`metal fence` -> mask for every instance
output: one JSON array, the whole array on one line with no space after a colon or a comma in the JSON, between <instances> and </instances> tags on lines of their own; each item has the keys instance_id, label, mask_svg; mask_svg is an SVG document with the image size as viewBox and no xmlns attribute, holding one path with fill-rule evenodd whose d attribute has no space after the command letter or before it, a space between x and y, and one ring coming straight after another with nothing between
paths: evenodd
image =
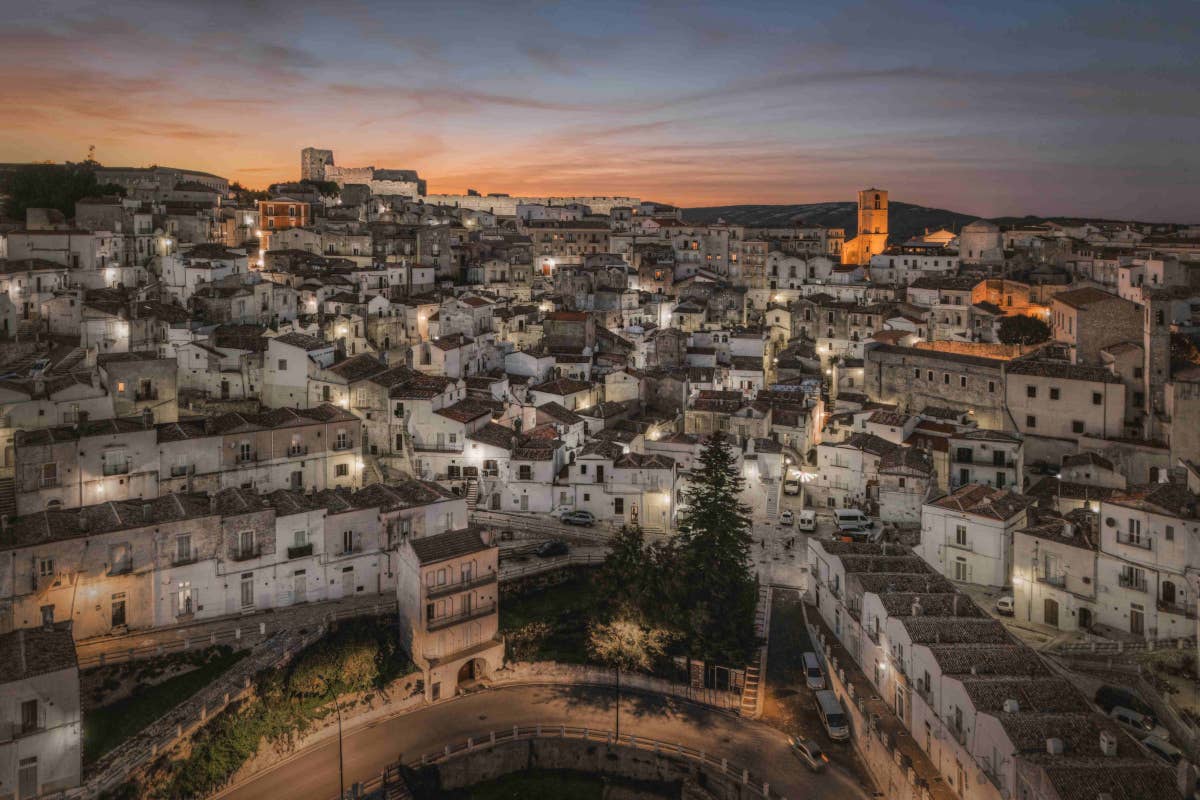
<instances>
[{"instance_id":1,"label":"metal fence","mask_svg":"<svg viewBox=\"0 0 1200 800\"><path fill-rule=\"evenodd\" d=\"M541 739L570 739L631 748L666 756L682 758L699 764L707 771L740 783L750 796L765 798L784 798L781 794L771 791L769 783L762 777L711 753L684 745L630 734L617 735L607 730L558 725L531 725L490 731L445 745L443 749L426 754L404 765L413 769L432 765L504 743ZM393 787L399 773L398 764L391 766L378 776L355 786L351 791L351 797L363 798L376 794L382 796Z\"/></svg>"}]
</instances>

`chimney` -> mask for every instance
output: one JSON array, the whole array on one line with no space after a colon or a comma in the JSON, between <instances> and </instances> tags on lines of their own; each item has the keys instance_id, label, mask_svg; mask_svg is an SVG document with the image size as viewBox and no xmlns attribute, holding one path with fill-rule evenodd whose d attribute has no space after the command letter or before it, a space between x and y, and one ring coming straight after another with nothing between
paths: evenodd
<instances>
[{"instance_id":1,"label":"chimney","mask_svg":"<svg viewBox=\"0 0 1200 800\"><path fill-rule=\"evenodd\" d=\"M911 608L911 615L915 617L916 616L921 616L923 609L919 598L915 598L913 602Z\"/></svg>"},{"instance_id":2,"label":"chimney","mask_svg":"<svg viewBox=\"0 0 1200 800\"><path fill-rule=\"evenodd\" d=\"M1068 522L1064 522L1061 531L1061 536L1066 539L1071 539L1074 534L1074 527L1072 523Z\"/></svg>"},{"instance_id":3,"label":"chimney","mask_svg":"<svg viewBox=\"0 0 1200 800\"><path fill-rule=\"evenodd\" d=\"M1006 713L1014 714L1019 712L1019 702L1015 699L1010 698L1005 700L1003 703L1003 711Z\"/></svg>"},{"instance_id":4,"label":"chimney","mask_svg":"<svg viewBox=\"0 0 1200 800\"><path fill-rule=\"evenodd\" d=\"M1049 755L1062 755L1064 751L1064 744L1062 738L1052 737L1046 739L1046 750Z\"/></svg>"},{"instance_id":5,"label":"chimney","mask_svg":"<svg viewBox=\"0 0 1200 800\"><path fill-rule=\"evenodd\" d=\"M1117 737L1112 731L1104 730L1100 732L1100 749L1103 755L1109 757L1117 756Z\"/></svg>"}]
</instances>

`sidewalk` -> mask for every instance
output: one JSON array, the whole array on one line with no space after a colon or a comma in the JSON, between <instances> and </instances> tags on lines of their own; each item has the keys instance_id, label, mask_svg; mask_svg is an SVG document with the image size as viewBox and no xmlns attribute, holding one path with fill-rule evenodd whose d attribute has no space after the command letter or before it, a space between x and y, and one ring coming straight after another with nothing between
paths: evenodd
<instances>
[{"instance_id":1,"label":"sidewalk","mask_svg":"<svg viewBox=\"0 0 1200 800\"><path fill-rule=\"evenodd\" d=\"M395 596L373 594L332 601L306 604L242 615L188 623L146 631L138 631L123 635L94 638L76 642L76 650L80 669L187 650L191 648L227 644L239 649L257 645L281 630L311 629L331 620L395 612L397 606Z\"/></svg>"}]
</instances>

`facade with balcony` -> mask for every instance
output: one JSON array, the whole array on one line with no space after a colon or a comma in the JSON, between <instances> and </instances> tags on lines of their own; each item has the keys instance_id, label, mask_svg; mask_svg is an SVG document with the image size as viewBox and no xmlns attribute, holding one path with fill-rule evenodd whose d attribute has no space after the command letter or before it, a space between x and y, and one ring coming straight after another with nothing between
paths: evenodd
<instances>
[{"instance_id":1,"label":"facade with balcony","mask_svg":"<svg viewBox=\"0 0 1200 800\"><path fill-rule=\"evenodd\" d=\"M567 495L575 509L591 512L597 520L615 525L634 524L653 530L669 530L673 528L678 497L678 473L675 461L670 455L626 453L621 445L608 441L592 441L584 446L559 482L560 486L565 483L570 490Z\"/></svg>"},{"instance_id":2,"label":"facade with balcony","mask_svg":"<svg viewBox=\"0 0 1200 800\"><path fill-rule=\"evenodd\" d=\"M80 785L82 776L82 723L79 676L70 622L62 622L0 635L0 664L3 668L0 678L0 796L12 798L48 797Z\"/></svg>"},{"instance_id":3,"label":"facade with balcony","mask_svg":"<svg viewBox=\"0 0 1200 800\"><path fill-rule=\"evenodd\" d=\"M499 550L490 533L476 528L465 528L404 541L398 553L398 577L396 589L400 610L401 643L423 671L426 696L431 701L454 696L462 684L484 678L503 666L504 646L498 632L498 599Z\"/></svg>"},{"instance_id":4,"label":"facade with balcony","mask_svg":"<svg viewBox=\"0 0 1200 800\"><path fill-rule=\"evenodd\" d=\"M1037 522L1013 532L1013 579L1014 615L1017 620L1048 625L1065 631L1088 630L1099 620L1098 599L1103 590L1098 583L1099 539L1094 515L1083 511L1074 511L1065 519L1053 518Z\"/></svg>"},{"instance_id":5,"label":"facade with balcony","mask_svg":"<svg viewBox=\"0 0 1200 800\"><path fill-rule=\"evenodd\" d=\"M1030 498L1005 490L969 483L951 493L925 503L922 509L920 555L942 574L953 581L999 587L1008 585L1012 576L1012 539L1014 531L1025 526L1027 518L1027 508L1035 502Z\"/></svg>"},{"instance_id":6,"label":"facade with balcony","mask_svg":"<svg viewBox=\"0 0 1200 800\"><path fill-rule=\"evenodd\" d=\"M1023 439L1017 435L995 430L974 430L949 436L950 483L951 489L972 483L1002 489L1021 490L1023 474Z\"/></svg>"}]
</instances>

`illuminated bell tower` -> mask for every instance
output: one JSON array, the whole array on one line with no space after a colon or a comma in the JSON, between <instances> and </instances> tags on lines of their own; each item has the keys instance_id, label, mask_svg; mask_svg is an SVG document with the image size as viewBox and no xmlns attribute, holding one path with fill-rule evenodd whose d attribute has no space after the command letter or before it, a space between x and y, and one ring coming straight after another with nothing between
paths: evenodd
<instances>
[{"instance_id":1,"label":"illuminated bell tower","mask_svg":"<svg viewBox=\"0 0 1200 800\"><path fill-rule=\"evenodd\" d=\"M858 225L857 236L860 241L860 263L868 263L871 257L882 253L886 248L888 233L888 191L871 188L858 192Z\"/></svg>"}]
</instances>

